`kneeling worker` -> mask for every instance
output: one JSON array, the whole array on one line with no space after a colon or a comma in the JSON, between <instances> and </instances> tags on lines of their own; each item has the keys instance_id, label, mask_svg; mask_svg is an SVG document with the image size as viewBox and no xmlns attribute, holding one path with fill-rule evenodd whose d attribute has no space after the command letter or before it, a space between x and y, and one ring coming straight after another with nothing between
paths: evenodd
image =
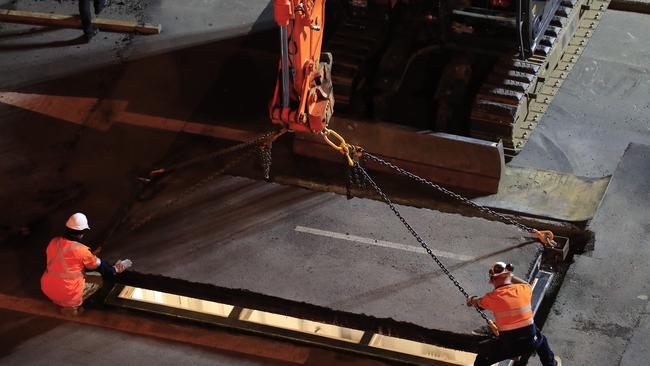
<instances>
[{"instance_id":1,"label":"kneeling worker","mask_svg":"<svg viewBox=\"0 0 650 366\"><path fill-rule=\"evenodd\" d=\"M497 262L489 269L490 283L494 286L494 290L481 297L473 296L467 300L467 306L476 306L491 311L494 315L500 334L497 340L490 344L489 349L480 350L475 361L474 366L488 366L501 361L529 355L534 351L536 351L543 366L561 366L560 358L554 355L549 346L546 337L535 326L531 307L532 295L532 287L525 281L513 275L514 266L501 262Z\"/></svg>"},{"instance_id":2,"label":"kneeling worker","mask_svg":"<svg viewBox=\"0 0 650 366\"><path fill-rule=\"evenodd\" d=\"M86 231L90 230L86 216L81 213L74 213L66 223L66 230L63 237L55 237L49 243L46 250L47 260L47 267L41 278L41 288L44 294L53 302L61 307L61 312L66 315L76 315L84 310L81 306L84 300L94 293L99 288L87 283L84 275L85 269L98 271L103 275L114 275L122 272L131 267L131 260L119 260L113 267L94 255L87 246L80 243Z\"/></svg>"}]
</instances>

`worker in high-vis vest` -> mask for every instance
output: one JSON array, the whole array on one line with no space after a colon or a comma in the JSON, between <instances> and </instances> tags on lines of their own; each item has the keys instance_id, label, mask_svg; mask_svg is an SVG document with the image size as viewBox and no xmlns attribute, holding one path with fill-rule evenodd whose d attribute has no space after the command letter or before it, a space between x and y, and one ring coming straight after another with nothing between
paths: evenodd
<instances>
[{"instance_id":1,"label":"worker in high-vis vest","mask_svg":"<svg viewBox=\"0 0 650 366\"><path fill-rule=\"evenodd\" d=\"M44 294L53 302L61 307L61 312L65 315L77 315L83 311L82 305L83 301L95 292L99 288L86 283L85 269L99 272L102 276L119 274L132 266L131 260L119 260L112 266L102 260L92 253L89 247L79 242L90 228L86 216L81 213L74 213L66 223L66 230L63 236L53 238L49 243L46 250L47 262L47 267L41 278L41 288Z\"/></svg>"},{"instance_id":2,"label":"worker in high-vis vest","mask_svg":"<svg viewBox=\"0 0 650 366\"><path fill-rule=\"evenodd\" d=\"M543 366L561 366L561 361L559 357L554 355L549 346L546 338L534 323L534 315L531 307L532 295L532 287L525 281L513 275L514 265L496 261L489 270L489 280L495 289L482 297L472 296L467 299L467 306L477 306L483 309L491 311L494 315L499 332L498 338L493 342L488 343L489 347L481 347L473 366L488 366L504 360L526 357L535 351L538 355Z\"/></svg>"}]
</instances>

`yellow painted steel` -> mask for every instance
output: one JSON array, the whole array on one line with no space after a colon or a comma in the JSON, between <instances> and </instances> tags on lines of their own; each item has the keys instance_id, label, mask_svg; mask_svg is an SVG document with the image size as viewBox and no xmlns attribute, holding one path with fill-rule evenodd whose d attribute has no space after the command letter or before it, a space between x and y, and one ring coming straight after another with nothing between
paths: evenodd
<instances>
[{"instance_id":1,"label":"yellow painted steel","mask_svg":"<svg viewBox=\"0 0 650 366\"><path fill-rule=\"evenodd\" d=\"M478 198L473 201L478 204L494 208L562 221L579 222L591 219L595 214L609 183L611 177L593 178L588 178L552 171L521 167L507 166L498 193L494 195Z\"/></svg>"}]
</instances>

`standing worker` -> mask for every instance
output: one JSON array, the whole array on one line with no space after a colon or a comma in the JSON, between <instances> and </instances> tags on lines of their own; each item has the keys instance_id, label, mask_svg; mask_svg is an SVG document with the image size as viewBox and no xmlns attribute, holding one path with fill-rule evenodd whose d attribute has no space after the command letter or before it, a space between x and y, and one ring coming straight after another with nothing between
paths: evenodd
<instances>
[{"instance_id":1,"label":"standing worker","mask_svg":"<svg viewBox=\"0 0 650 366\"><path fill-rule=\"evenodd\" d=\"M467 299L467 306L476 306L490 311L494 314L500 335L495 342L490 344L489 349L480 350L475 361L474 366L488 366L501 361L530 355L534 351L536 351L543 366L561 366L561 359L554 355L549 346L546 338L534 324L533 313L531 306L532 296L532 287L525 281L513 275L514 265L496 261L489 270L490 283L494 286L494 290L481 297L473 296Z\"/></svg>"},{"instance_id":2,"label":"standing worker","mask_svg":"<svg viewBox=\"0 0 650 366\"><path fill-rule=\"evenodd\" d=\"M63 236L53 238L49 243L46 250L47 260L47 267L41 278L41 288L44 294L53 302L61 307L61 312L65 315L77 315L83 311L82 305L83 301L95 292L99 288L87 283L84 274L85 269L95 270L104 275L114 275L122 272L131 267L132 263L130 260L118 260L114 267L108 264L93 254L87 246L80 243L86 231L90 230L86 216L81 213L74 213L66 223L66 230Z\"/></svg>"},{"instance_id":3,"label":"standing worker","mask_svg":"<svg viewBox=\"0 0 650 366\"><path fill-rule=\"evenodd\" d=\"M90 7L90 0L79 0L79 11L81 19L81 23L84 34L84 38L87 43L99 32L96 28L92 26L92 17ZM109 5L109 0L93 0L94 9L95 15L100 14L103 9Z\"/></svg>"}]
</instances>

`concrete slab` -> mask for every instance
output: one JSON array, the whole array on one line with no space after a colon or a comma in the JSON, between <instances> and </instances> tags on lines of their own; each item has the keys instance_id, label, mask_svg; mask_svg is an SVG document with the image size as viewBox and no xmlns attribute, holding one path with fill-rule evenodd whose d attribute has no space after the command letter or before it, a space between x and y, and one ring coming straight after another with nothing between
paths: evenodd
<instances>
[{"instance_id":1,"label":"concrete slab","mask_svg":"<svg viewBox=\"0 0 650 366\"><path fill-rule=\"evenodd\" d=\"M120 232L104 246L106 255L132 258L137 264L137 271L231 288L237 288L340 310L413 323L427 328L466 334L484 324L477 314L463 305L465 299L419 246L385 204L373 200L361 199L348 200L340 195L313 192L302 189L231 177L225 177L201 188L168 209L161 209L167 201L179 195L180 189L188 186L189 177L180 175L154 200L135 204L125 229L160 210L154 219L133 232ZM488 291L486 268L496 260L507 259L525 273L536 252L536 245L524 238L517 229L504 224L421 209L399 206L404 215L429 243L431 247L452 270L453 275L473 294Z\"/></svg>"},{"instance_id":2,"label":"concrete slab","mask_svg":"<svg viewBox=\"0 0 650 366\"><path fill-rule=\"evenodd\" d=\"M154 36L130 35L111 33L101 33L89 44L80 43L80 30L52 28L11 24L0 24L0 48L4 56L0 59L0 68L4 71L0 83L0 87L13 87L66 76L70 74L118 63L124 60L138 58L234 37L274 27L271 2L267 0L250 0L237 2L221 0L209 1L194 0L184 1L165 0L159 1L140 0L136 1L116 1L102 13L101 17L161 23L163 28L162 34ZM76 1L64 1L0 0L0 8L14 10L76 14L78 10Z\"/></svg>"}]
</instances>

